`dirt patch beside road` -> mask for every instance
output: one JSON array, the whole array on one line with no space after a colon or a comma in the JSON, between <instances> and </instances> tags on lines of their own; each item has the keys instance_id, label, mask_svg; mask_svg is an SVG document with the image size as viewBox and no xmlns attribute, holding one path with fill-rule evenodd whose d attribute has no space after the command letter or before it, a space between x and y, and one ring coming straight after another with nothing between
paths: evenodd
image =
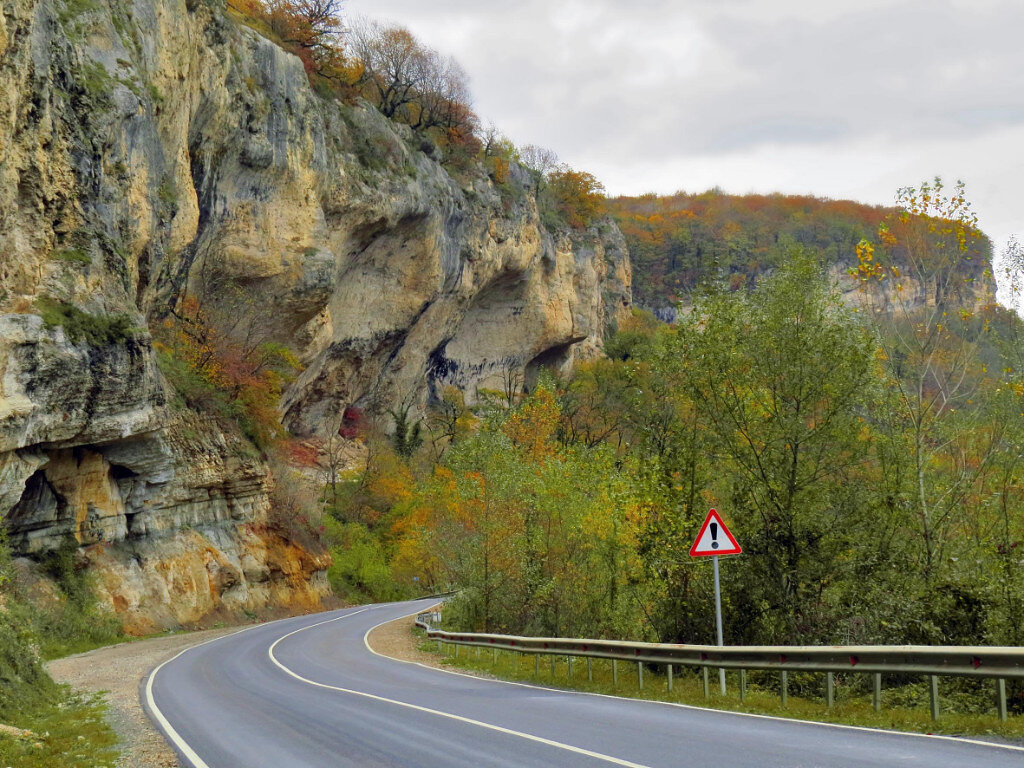
<instances>
[{"instance_id":1,"label":"dirt patch beside road","mask_svg":"<svg viewBox=\"0 0 1024 768\"><path fill-rule=\"evenodd\" d=\"M196 632L184 633L110 646L52 661L45 666L56 681L70 685L77 690L92 692L104 691L109 708L107 720L119 736L121 755L117 763L118 768L178 768L179 763L174 753L146 716L139 699L139 686L144 676L157 665L188 647L238 631L239 626Z\"/></svg>"},{"instance_id":2,"label":"dirt patch beside road","mask_svg":"<svg viewBox=\"0 0 1024 768\"><path fill-rule=\"evenodd\" d=\"M373 650L383 655L400 660L420 663L432 667L443 668L437 656L417 650L420 640L414 635L412 630L415 625L415 615L398 619L379 626L372 630L367 638L367 642Z\"/></svg>"}]
</instances>

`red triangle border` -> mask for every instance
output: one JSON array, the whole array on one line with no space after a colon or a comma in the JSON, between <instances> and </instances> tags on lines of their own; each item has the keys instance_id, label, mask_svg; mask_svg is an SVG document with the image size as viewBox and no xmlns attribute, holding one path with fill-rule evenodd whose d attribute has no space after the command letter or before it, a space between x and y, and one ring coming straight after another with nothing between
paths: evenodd
<instances>
[{"instance_id":1,"label":"red triangle border","mask_svg":"<svg viewBox=\"0 0 1024 768\"><path fill-rule=\"evenodd\" d=\"M741 554L743 550L738 543L722 520L716 510L712 508L709 512L704 522L689 551L690 557L704 557ZM712 521L716 522L720 527L722 532L732 547L731 549L718 550L707 552L696 552L696 547L701 540L707 528Z\"/></svg>"}]
</instances>

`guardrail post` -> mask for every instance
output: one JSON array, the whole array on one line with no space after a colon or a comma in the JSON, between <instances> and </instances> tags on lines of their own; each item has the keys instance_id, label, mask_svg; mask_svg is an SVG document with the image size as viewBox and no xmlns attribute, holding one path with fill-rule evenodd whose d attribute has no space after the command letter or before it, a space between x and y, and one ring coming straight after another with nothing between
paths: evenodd
<instances>
[{"instance_id":1,"label":"guardrail post","mask_svg":"<svg viewBox=\"0 0 1024 768\"><path fill-rule=\"evenodd\" d=\"M938 675L930 675L929 678L930 702L931 706L931 715L933 720L938 720L940 712L939 708L938 687Z\"/></svg>"},{"instance_id":2,"label":"guardrail post","mask_svg":"<svg viewBox=\"0 0 1024 768\"><path fill-rule=\"evenodd\" d=\"M497 661L497 649L493 647L492 652L492 666L496 665Z\"/></svg>"},{"instance_id":3,"label":"guardrail post","mask_svg":"<svg viewBox=\"0 0 1024 768\"><path fill-rule=\"evenodd\" d=\"M781 704L784 709L787 705L788 701L788 671L782 669L781 676L781 688L780 692L781 696Z\"/></svg>"},{"instance_id":4,"label":"guardrail post","mask_svg":"<svg viewBox=\"0 0 1024 768\"><path fill-rule=\"evenodd\" d=\"M612 666L613 686L617 686L618 682L617 660L612 658Z\"/></svg>"},{"instance_id":5,"label":"guardrail post","mask_svg":"<svg viewBox=\"0 0 1024 768\"><path fill-rule=\"evenodd\" d=\"M710 696L709 681L709 672L707 666L703 666L702 669L704 698L708 700Z\"/></svg>"},{"instance_id":6,"label":"guardrail post","mask_svg":"<svg viewBox=\"0 0 1024 768\"><path fill-rule=\"evenodd\" d=\"M667 667L667 689L670 694L673 689L673 665L669 664Z\"/></svg>"},{"instance_id":7,"label":"guardrail post","mask_svg":"<svg viewBox=\"0 0 1024 768\"><path fill-rule=\"evenodd\" d=\"M556 658L554 654L550 655L550 668L551 678L554 679L556 672Z\"/></svg>"},{"instance_id":8,"label":"guardrail post","mask_svg":"<svg viewBox=\"0 0 1024 768\"><path fill-rule=\"evenodd\" d=\"M567 669L568 679L571 680L573 676L573 659L572 655L567 655Z\"/></svg>"},{"instance_id":9,"label":"guardrail post","mask_svg":"<svg viewBox=\"0 0 1024 768\"><path fill-rule=\"evenodd\" d=\"M586 660L587 666L588 683L593 681L592 664L592 659L588 656Z\"/></svg>"},{"instance_id":10,"label":"guardrail post","mask_svg":"<svg viewBox=\"0 0 1024 768\"><path fill-rule=\"evenodd\" d=\"M747 669L740 669L740 675L739 694L740 702L744 702L746 697L747 687Z\"/></svg>"},{"instance_id":11,"label":"guardrail post","mask_svg":"<svg viewBox=\"0 0 1024 768\"><path fill-rule=\"evenodd\" d=\"M460 646L456 643L454 646L455 649L454 654L455 658L457 659L459 655L459 650Z\"/></svg>"},{"instance_id":12,"label":"guardrail post","mask_svg":"<svg viewBox=\"0 0 1024 768\"><path fill-rule=\"evenodd\" d=\"M826 691L827 707L831 709L834 705L835 701L835 686L834 673L830 671L831 672L827 672L826 683Z\"/></svg>"},{"instance_id":13,"label":"guardrail post","mask_svg":"<svg viewBox=\"0 0 1024 768\"><path fill-rule=\"evenodd\" d=\"M481 647L477 645L476 650L476 655L477 659L481 659Z\"/></svg>"},{"instance_id":14,"label":"guardrail post","mask_svg":"<svg viewBox=\"0 0 1024 768\"><path fill-rule=\"evenodd\" d=\"M881 701L882 677L881 673L873 673L873 708L876 713L881 710Z\"/></svg>"},{"instance_id":15,"label":"guardrail post","mask_svg":"<svg viewBox=\"0 0 1024 768\"><path fill-rule=\"evenodd\" d=\"M643 689L643 666L642 662L637 662L637 670L638 688L641 692Z\"/></svg>"},{"instance_id":16,"label":"guardrail post","mask_svg":"<svg viewBox=\"0 0 1024 768\"><path fill-rule=\"evenodd\" d=\"M996 680L997 692L997 702L999 718L1001 722L1006 722L1008 717L1007 706L1006 683L1005 678L999 678Z\"/></svg>"},{"instance_id":17,"label":"guardrail post","mask_svg":"<svg viewBox=\"0 0 1024 768\"><path fill-rule=\"evenodd\" d=\"M539 668L540 656L539 654L535 654L535 677L539 677Z\"/></svg>"}]
</instances>

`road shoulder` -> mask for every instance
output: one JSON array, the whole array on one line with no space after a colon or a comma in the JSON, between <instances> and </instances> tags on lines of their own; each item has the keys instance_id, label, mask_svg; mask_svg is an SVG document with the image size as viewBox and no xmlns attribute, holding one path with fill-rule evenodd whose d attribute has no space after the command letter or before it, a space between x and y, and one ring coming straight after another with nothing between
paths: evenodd
<instances>
[{"instance_id":1,"label":"road shoulder","mask_svg":"<svg viewBox=\"0 0 1024 768\"><path fill-rule=\"evenodd\" d=\"M116 768L179 768L179 761L158 730L152 725L142 706L139 696L140 682L155 666L191 646L238 631L239 626L171 635L110 646L48 662L46 666L49 673L57 682L67 684L80 691L91 692L104 692L109 709L107 719L119 737L121 753Z\"/></svg>"},{"instance_id":2,"label":"road shoulder","mask_svg":"<svg viewBox=\"0 0 1024 768\"><path fill-rule=\"evenodd\" d=\"M437 668L444 668L437 655L420 651L418 647L420 641L414 634L415 616L409 615L377 626L367 634L366 642L370 649L381 655L402 661L411 662Z\"/></svg>"}]
</instances>

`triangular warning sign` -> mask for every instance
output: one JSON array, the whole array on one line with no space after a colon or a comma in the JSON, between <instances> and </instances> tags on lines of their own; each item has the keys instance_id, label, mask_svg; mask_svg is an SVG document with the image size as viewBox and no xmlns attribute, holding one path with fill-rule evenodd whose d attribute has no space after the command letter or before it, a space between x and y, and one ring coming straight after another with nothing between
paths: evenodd
<instances>
[{"instance_id":1,"label":"triangular warning sign","mask_svg":"<svg viewBox=\"0 0 1024 768\"><path fill-rule=\"evenodd\" d=\"M734 537L722 521L715 509L711 509L706 518L694 543L691 547L689 553L693 557L741 554L742 550Z\"/></svg>"}]
</instances>

